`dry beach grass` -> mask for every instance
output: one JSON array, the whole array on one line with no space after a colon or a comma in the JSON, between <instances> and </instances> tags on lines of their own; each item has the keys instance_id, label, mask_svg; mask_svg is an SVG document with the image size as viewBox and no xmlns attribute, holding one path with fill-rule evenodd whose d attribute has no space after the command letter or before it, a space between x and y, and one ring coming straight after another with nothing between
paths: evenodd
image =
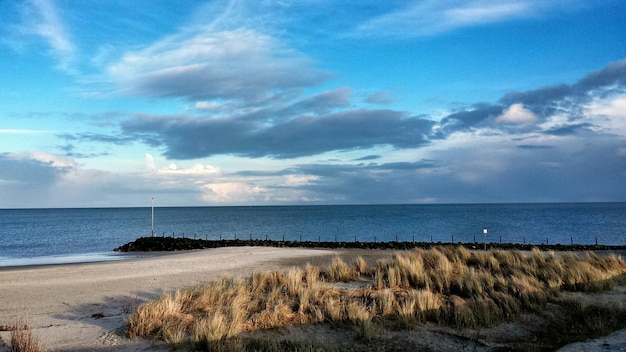
<instances>
[{"instance_id":1,"label":"dry beach grass","mask_svg":"<svg viewBox=\"0 0 626 352\"><path fill-rule=\"evenodd\" d=\"M378 335L387 330L415 329L419 324L430 323L459 330L488 328L526 313L539 313L551 304L563 310L563 321L550 327L562 340L541 341L545 348L551 349L583 337L601 335L626 326L625 306L589 304L580 300L567 298L561 292L577 292L592 293L609 291L626 271L623 259L615 255L601 256L589 252L584 255L545 253L536 250L526 254L514 251L470 251L462 247L447 247L398 253L388 260L379 261L371 267L360 257L350 266L337 256L324 270L310 265L285 271L257 272L247 279L228 278L168 293L139 307L128 321L128 336L161 339L173 347L202 350L241 350L248 346L271 344L267 349L277 348L276 341L261 342L252 334L242 340L243 333L274 329L294 325L329 324L336 327L352 329L363 345L352 349L377 350L381 347L375 344ZM322 344L299 347L332 350L338 346ZM519 351L530 347L516 340ZM352 282L352 288L336 284L341 282ZM289 340L288 351L294 347ZM557 331L566 327L569 331Z\"/></svg>"}]
</instances>

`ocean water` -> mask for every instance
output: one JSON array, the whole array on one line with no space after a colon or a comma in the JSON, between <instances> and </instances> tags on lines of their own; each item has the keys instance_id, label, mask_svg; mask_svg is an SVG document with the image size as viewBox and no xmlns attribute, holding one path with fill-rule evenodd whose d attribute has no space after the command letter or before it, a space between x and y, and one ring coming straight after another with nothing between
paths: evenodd
<instances>
[{"instance_id":1,"label":"ocean water","mask_svg":"<svg viewBox=\"0 0 626 352\"><path fill-rule=\"evenodd\" d=\"M155 207L155 234L159 236L218 239L248 238L299 241L378 241L468 242L484 240L483 228L488 228L487 242L540 244L547 242L551 244L593 244L626 245L626 203L566 203L562 204L469 204L447 205L367 205L216 207ZM114 248L151 233L151 208L61 209L0 209L0 266L75 262L123 259L127 256L111 252Z\"/></svg>"}]
</instances>

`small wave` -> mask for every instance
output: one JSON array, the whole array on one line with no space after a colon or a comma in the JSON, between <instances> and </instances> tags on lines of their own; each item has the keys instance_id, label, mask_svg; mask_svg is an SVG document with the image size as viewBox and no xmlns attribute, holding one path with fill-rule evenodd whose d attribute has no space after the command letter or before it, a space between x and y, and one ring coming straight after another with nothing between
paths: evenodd
<instances>
[{"instance_id":1,"label":"small wave","mask_svg":"<svg viewBox=\"0 0 626 352\"><path fill-rule=\"evenodd\" d=\"M115 253L88 253L84 254L61 255L49 256L45 256L22 258L18 258L0 257L0 267L28 266L45 265L73 264L82 263L116 261L136 258L140 256Z\"/></svg>"}]
</instances>

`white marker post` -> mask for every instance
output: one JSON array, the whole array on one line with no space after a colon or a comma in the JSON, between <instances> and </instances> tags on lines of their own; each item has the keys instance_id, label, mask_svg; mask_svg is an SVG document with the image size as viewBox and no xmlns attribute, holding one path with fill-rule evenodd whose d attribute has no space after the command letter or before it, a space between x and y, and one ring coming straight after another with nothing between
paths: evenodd
<instances>
[{"instance_id":1,"label":"white marker post","mask_svg":"<svg viewBox=\"0 0 626 352\"><path fill-rule=\"evenodd\" d=\"M154 237L154 198L152 198L152 212L151 233L151 237Z\"/></svg>"},{"instance_id":2,"label":"white marker post","mask_svg":"<svg viewBox=\"0 0 626 352\"><path fill-rule=\"evenodd\" d=\"M484 250L486 250L486 239L488 232L487 228L485 228L483 229L484 239Z\"/></svg>"}]
</instances>

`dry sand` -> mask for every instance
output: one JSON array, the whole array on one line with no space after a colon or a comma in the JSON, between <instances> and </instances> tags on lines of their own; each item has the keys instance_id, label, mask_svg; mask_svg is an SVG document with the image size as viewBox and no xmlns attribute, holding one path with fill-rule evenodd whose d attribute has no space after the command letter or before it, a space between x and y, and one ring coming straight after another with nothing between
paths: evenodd
<instances>
[{"instance_id":1,"label":"dry sand","mask_svg":"<svg viewBox=\"0 0 626 352\"><path fill-rule=\"evenodd\" d=\"M9 324L21 319L30 325L46 351L168 351L163 343L143 340L133 341L124 337L125 318L141 303L171 290L218 279L224 276L235 277L249 277L254 271L282 270L308 263L325 267L335 255L340 255L347 262L351 262L359 255L371 265L381 258L389 257L396 251L362 250L334 250L257 247L234 247L162 254L146 258L114 262L11 268L0 268L0 325ZM432 350L453 350L461 346L469 348L471 339L461 339L459 334L443 330L435 326L422 326L402 337L420 340L419 345ZM613 351L626 351L626 329L604 338L565 347L562 351L573 352L592 350ZM278 334L285 336L303 335L309 341L314 335L325 340L338 340L338 346L351 340L339 331L320 326L305 331L298 327L291 327ZM0 332L0 352L9 351L10 332ZM520 325L506 330L507 323L497 329L506 334L519 333ZM391 336L380 343L395 344L400 340ZM490 350L487 345L470 348L474 350Z\"/></svg>"}]
</instances>

